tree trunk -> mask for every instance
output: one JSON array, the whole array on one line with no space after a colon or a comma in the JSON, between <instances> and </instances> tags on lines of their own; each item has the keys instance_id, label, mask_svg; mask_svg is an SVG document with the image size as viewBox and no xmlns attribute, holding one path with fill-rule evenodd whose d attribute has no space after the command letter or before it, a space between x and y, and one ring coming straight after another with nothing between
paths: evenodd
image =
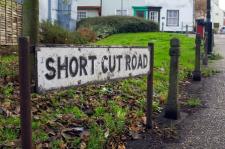
<instances>
[{"instance_id":1,"label":"tree trunk","mask_svg":"<svg viewBox=\"0 0 225 149\"><path fill-rule=\"evenodd\" d=\"M39 16L39 0L24 0L23 7L23 36L28 36L30 37L30 41L32 45L36 45L38 42L38 38Z\"/></svg>"}]
</instances>

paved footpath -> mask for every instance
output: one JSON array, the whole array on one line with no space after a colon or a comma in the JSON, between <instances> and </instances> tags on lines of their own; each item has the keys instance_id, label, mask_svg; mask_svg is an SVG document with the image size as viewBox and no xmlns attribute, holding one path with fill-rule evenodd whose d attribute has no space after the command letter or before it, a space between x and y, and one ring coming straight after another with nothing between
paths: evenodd
<instances>
[{"instance_id":1,"label":"paved footpath","mask_svg":"<svg viewBox=\"0 0 225 149\"><path fill-rule=\"evenodd\" d=\"M197 95L202 99L204 104L204 108L190 116L181 122L181 140L177 143L167 144L162 148L175 149L225 149L225 59L223 59L209 65L209 66L221 71L222 72L210 78L202 79L204 80L198 83L193 83L190 88L190 94ZM225 39L225 35L215 35L215 42L216 46L215 46L214 50L225 58Z\"/></svg>"}]
</instances>

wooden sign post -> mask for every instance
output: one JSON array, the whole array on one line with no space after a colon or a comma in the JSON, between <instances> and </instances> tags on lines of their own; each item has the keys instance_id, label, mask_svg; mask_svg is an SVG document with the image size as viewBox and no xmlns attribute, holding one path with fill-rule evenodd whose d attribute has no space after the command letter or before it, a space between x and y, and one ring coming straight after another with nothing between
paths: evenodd
<instances>
[{"instance_id":1,"label":"wooden sign post","mask_svg":"<svg viewBox=\"0 0 225 149\"><path fill-rule=\"evenodd\" d=\"M148 47L89 47L53 46L50 47L46 46L40 46L35 48L36 84L36 89L38 93L45 93L52 90L58 90L74 86L88 85L88 84L105 82L120 79L145 75L148 77L147 82L147 128L152 128L152 111L153 89L153 77L154 45L149 43ZM19 39L20 73L21 118L22 148L27 149L32 149L31 118L31 110L30 87L30 73L29 68L30 64L29 59L29 51L30 53L29 40L23 37Z\"/></svg>"},{"instance_id":2,"label":"wooden sign post","mask_svg":"<svg viewBox=\"0 0 225 149\"><path fill-rule=\"evenodd\" d=\"M30 68L29 70L30 64L30 60L29 62L30 56L29 58L30 52L30 48L29 38L25 37L21 37L20 39L19 37L19 73L20 93L20 104L21 124L21 144L23 149L31 149L32 147L32 137L31 118L31 104L30 85Z\"/></svg>"}]
</instances>

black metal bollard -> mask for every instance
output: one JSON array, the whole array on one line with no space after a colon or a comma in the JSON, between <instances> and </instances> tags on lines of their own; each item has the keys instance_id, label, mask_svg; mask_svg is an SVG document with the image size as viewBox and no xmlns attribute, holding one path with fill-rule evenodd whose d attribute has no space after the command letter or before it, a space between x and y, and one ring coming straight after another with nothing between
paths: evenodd
<instances>
[{"instance_id":1,"label":"black metal bollard","mask_svg":"<svg viewBox=\"0 0 225 149\"><path fill-rule=\"evenodd\" d=\"M171 47L170 50L170 54L171 58L170 63L170 72L169 83L169 87L168 98L167 103L165 107L165 111L164 116L165 118L177 120L180 116L180 114L177 101L178 87L178 67L179 63L180 49L180 44L179 39L173 38L170 42Z\"/></svg>"},{"instance_id":2,"label":"black metal bollard","mask_svg":"<svg viewBox=\"0 0 225 149\"><path fill-rule=\"evenodd\" d=\"M207 67L208 63L208 34L209 33L205 32L204 46L204 51L203 58L203 62L202 60L203 65L206 65Z\"/></svg>"},{"instance_id":3,"label":"black metal bollard","mask_svg":"<svg viewBox=\"0 0 225 149\"><path fill-rule=\"evenodd\" d=\"M31 105L30 84L30 73L29 64L30 66L29 59L30 50L29 47L30 47L29 42L29 38L25 37L21 37L20 39L19 37L19 71L20 91L20 102L21 126L21 139L22 149L32 149L32 137L31 118Z\"/></svg>"},{"instance_id":4,"label":"black metal bollard","mask_svg":"<svg viewBox=\"0 0 225 149\"><path fill-rule=\"evenodd\" d=\"M212 33L213 35L212 26L212 22L210 22L207 24L207 28L208 36L207 34L208 38L207 43L208 45L207 46L208 48L207 49L208 51L207 52L208 54L212 54L213 49L212 42Z\"/></svg>"},{"instance_id":5,"label":"black metal bollard","mask_svg":"<svg viewBox=\"0 0 225 149\"><path fill-rule=\"evenodd\" d=\"M200 69L201 65L200 67L201 63L200 65L201 53L201 38L200 34L196 34L196 39L195 44L196 44L195 59L195 70L193 72L193 80L196 81L201 81L201 67Z\"/></svg>"}]
</instances>

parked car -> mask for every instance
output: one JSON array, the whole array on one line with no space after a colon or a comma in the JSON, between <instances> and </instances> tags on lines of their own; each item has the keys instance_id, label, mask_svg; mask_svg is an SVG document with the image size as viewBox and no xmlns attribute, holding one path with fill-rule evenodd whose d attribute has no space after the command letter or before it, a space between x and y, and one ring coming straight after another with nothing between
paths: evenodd
<instances>
[{"instance_id":1,"label":"parked car","mask_svg":"<svg viewBox=\"0 0 225 149\"><path fill-rule=\"evenodd\" d=\"M225 34L225 26L224 26L220 29L220 33Z\"/></svg>"}]
</instances>

